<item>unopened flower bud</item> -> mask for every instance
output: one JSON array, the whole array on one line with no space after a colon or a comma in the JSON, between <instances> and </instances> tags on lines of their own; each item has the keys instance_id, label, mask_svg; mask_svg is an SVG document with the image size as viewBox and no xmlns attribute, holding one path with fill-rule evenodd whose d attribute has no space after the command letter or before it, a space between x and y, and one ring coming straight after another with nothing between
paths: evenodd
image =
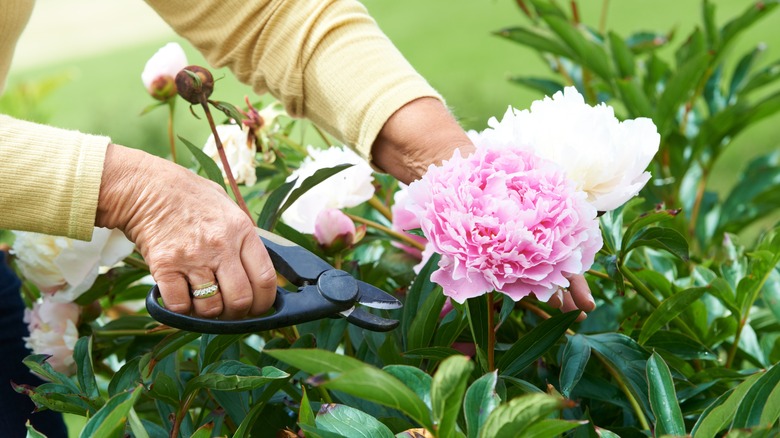
<instances>
[{"instance_id":1,"label":"unopened flower bud","mask_svg":"<svg viewBox=\"0 0 780 438\"><path fill-rule=\"evenodd\" d=\"M154 98L162 101L166 101L176 95L176 91L174 79L175 75L183 68L187 65L187 61L186 56L181 46L176 43L168 43L156 52L147 62L142 73L141 78L144 85L147 90Z\"/></svg>"},{"instance_id":2,"label":"unopened flower bud","mask_svg":"<svg viewBox=\"0 0 780 438\"><path fill-rule=\"evenodd\" d=\"M149 90L150 95L157 100L163 101L164 102L176 96L177 90L174 78L171 76L158 76L151 84Z\"/></svg>"},{"instance_id":3,"label":"unopened flower bud","mask_svg":"<svg viewBox=\"0 0 780 438\"><path fill-rule=\"evenodd\" d=\"M325 209L319 213L316 219L315 226L314 236L318 243L328 252L338 252L350 247L355 241L356 233L356 229L352 220L346 215L338 209Z\"/></svg>"},{"instance_id":4,"label":"unopened flower bud","mask_svg":"<svg viewBox=\"0 0 780 438\"><path fill-rule=\"evenodd\" d=\"M193 104L201 103L201 96L207 99L213 91L214 85L214 80L210 71L200 66L194 65L190 65L181 70L176 76L175 81L178 94L187 101Z\"/></svg>"}]
</instances>

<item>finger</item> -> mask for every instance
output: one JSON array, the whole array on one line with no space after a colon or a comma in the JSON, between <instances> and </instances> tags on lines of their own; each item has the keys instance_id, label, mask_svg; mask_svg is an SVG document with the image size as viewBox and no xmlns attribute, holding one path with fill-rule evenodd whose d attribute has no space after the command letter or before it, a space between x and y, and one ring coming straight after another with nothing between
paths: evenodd
<instances>
[{"instance_id":1,"label":"finger","mask_svg":"<svg viewBox=\"0 0 780 438\"><path fill-rule=\"evenodd\" d=\"M167 309L175 313L184 314L189 314L191 309L191 301L189 291L189 286L185 278L179 274L174 275L170 275L162 276L156 280L164 304Z\"/></svg>"},{"instance_id":2,"label":"finger","mask_svg":"<svg viewBox=\"0 0 780 438\"><path fill-rule=\"evenodd\" d=\"M569 278L570 284L569 289L574 302L579 309L589 313L595 309L596 305L586 279L581 275L576 275Z\"/></svg>"},{"instance_id":3,"label":"finger","mask_svg":"<svg viewBox=\"0 0 780 438\"><path fill-rule=\"evenodd\" d=\"M252 307L253 301L253 293L246 273L238 258L233 258L234 260L223 262L217 269L216 276L222 297L223 311L221 316L225 319L229 319L234 320L246 317Z\"/></svg>"},{"instance_id":4,"label":"finger","mask_svg":"<svg viewBox=\"0 0 780 438\"><path fill-rule=\"evenodd\" d=\"M277 278L275 269L263 244L259 237L253 231L243 242L241 253L241 261L249 281L253 295L252 305L249 313L254 316L263 314L273 305L276 295Z\"/></svg>"},{"instance_id":5,"label":"finger","mask_svg":"<svg viewBox=\"0 0 780 438\"><path fill-rule=\"evenodd\" d=\"M198 297L193 294L192 299L192 306L196 315L207 318L214 318L220 316L223 311L223 298L219 290L219 286L213 273L210 269L204 268L188 274L189 283L193 293L198 290L206 289L210 287L217 286L216 294L205 297Z\"/></svg>"},{"instance_id":6,"label":"finger","mask_svg":"<svg viewBox=\"0 0 780 438\"><path fill-rule=\"evenodd\" d=\"M563 302L563 292L561 288L558 288L556 291L550 298L547 302L551 307L556 308L560 308Z\"/></svg>"},{"instance_id":7,"label":"finger","mask_svg":"<svg viewBox=\"0 0 780 438\"><path fill-rule=\"evenodd\" d=\"M563 292L563 302L561 308L561 312L565 313L577 310L579 310L572 297L571 293L568 290ZM580 312L576 320L578 322L583 320L587 318L587 314L584 312Z\"/></svg>"}]
</instances>

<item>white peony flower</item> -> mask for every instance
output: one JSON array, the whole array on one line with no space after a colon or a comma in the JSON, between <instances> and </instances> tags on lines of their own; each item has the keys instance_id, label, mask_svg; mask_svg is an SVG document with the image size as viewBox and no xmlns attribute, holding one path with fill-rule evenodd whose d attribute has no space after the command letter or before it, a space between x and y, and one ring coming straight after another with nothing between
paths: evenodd
<instances>
[{"instance_id":1,"label":"white peony flower","mask_svg":"<svg viewBox=\"0 0 780 438\"><path fill-rule=\"evenodd\" d=\"M90 288L97 277L101 267L111 267L132 253L135 245L127 239L121 231L95 227L91 242L76 240L64 237L25 232L15 232L15 239L12 252L17 258L17 263L24 277L32 282L44 292L56 294L51 299L61 302L73 301Z\"/></svg>"},{"instance_id":2,"label":"white peony flower","mask_svg":"<svg viewBox=\"0 0 780 438\"><path fill-rule=\"evenodd\" d=\"M238 184L244 184L250 186L256 184L256 162L255 158L257 150L254 142L248 142L247 135L248 135L247 128L234 124L228 125L217 125L216 129L223 146L232 174ZM202 150L215 161L222 172L223 176L227 183L227 175L224 169L217 149L216 142L212 133L207 140Z\"/></svg>"},{"instance_id":3,"label":"white peony flower","mask_svg":"<svg viewBox=\"0 0 780 438\"><path fill-rule=\"evenodd\" d=\"M565 169L568 177L575 181L579 189L585 191L591 204L599 211L607 211L615 209L637 194L650 179L650 173L645 171L659 147L660 137L651 119L641 118L620 122L614 115L613 108L605 104L594 106L588 105L574 87L567 87L563 91L532 104L529 110L519 110L509 107L502 120L491 118L488 123L489 128L479 133L470 130L469 136L478 147L480 143L501 144L506 147L518 147L531 150L537 155L557 163Z\"/></svg>"},{"instance_id":4,"label":"white peony flower","mask_svg":"<svg viewBox=\"0 0 780 438\"><path fill-rule=\"evenodd\" d=\"M177 73L188 65L187 59L183 49L178 43L171 42L159 49L147 62L142 73L141 78L144 85L148 92L154 97L160 100L166 100L176 95L176 90L174 81Z\"/></svg>"},{"instance_id":5,"label":"white peony flower","mask_svg":"<svg viewBox=\"0 0 780 438\"><path fill-rule=\"evenodd\" d=\"M73 356L73 351L78 340L79 334L76 326L80 316L80 306L70 302L54 302L45 295L43 299L35 303L32 309L25 309L24 322L28 324L29 336L24 338L26 345L33 353L52 355L47 361L54 369L68 375L75 374L76 366Z\"/></svg>"},{"instance_id":6,"label":"white peony flower","mask_svg":"<svg viewBox=\"0 0 780 438\"><path fill-rule=\"evenodd\" d=\"M300 167L288 177L288 181L297 178L295 188L299 187L304 180L314 174L317 170L334 167L341 164L350 163L354 165L336 174L316 185L299 198L282 214L282 218L285 223L302 233L314 234L316 219L321 211L327 209L339 209L356 206L370 199L374 193L372 170L368 163L351 150L345 147L333 147L326 149L314 148L310 146L308 150L309 156L302 161Z\"/></svg>"}]
</instances>

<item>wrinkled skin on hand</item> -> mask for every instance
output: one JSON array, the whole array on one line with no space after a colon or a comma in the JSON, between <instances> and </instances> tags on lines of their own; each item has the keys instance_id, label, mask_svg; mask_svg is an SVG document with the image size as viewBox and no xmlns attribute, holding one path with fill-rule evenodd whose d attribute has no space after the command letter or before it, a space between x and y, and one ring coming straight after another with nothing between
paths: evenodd
<instances>
[{"instance_id":1,"label":"wrinkled skin on hand","mask_svg":"<svg viewBox=\"0 0 780 438\"><path fill-rule=\"evenodd\" d=\"M253 222L237 205L220 186L176 164L141 151L110 144L107 151L97 210L96 226L121 229L135 243L147 263L167 308L175 312L210 318L236 319L263 314L273 304L276 292L276 272L261 241L255 233ZM213 281L219 285L219 293L209 298L192 299L190 290Z\"/></svg>"},{"instance_id":2,"label":"wrinkled skin on hand","mask_svg":"<svg viewBox=\"0 0 780 438\"><path fill-rule=\"evenodd\" d=\"M451 158L455 149L459 149L464 156L473 150L474 146L466 134L441 101L434 98L420 98L409 103L396 112L385 124L372 148L372 153L374 164L407 184L421 177L431 164L439 164L444 160ZM577 321L587 318L585 313L595 309L595 304L587 282L582 274L569 277L570 285L567 291L555 294L548 304L565 312L577 309L583 311Z\"/></svg>"}]
</instances>

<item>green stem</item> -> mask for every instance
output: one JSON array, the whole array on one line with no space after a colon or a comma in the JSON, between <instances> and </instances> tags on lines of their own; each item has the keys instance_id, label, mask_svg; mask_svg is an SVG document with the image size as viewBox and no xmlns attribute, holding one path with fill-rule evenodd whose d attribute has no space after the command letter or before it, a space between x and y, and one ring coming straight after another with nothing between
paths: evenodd
<instances>
[{"instance_id":1,"label":"green stem","mask_svg":"<svg viewBox=\"0 0 780 438\"><path fill-rule=\"evenodd\" d=\"M178 331L177 329L163 330L151 332L146 329L128 329L106 330L102 330L98 329L93 331L96 336L114 337L131 336L153 336L166 335Z\"/></svg>"},{"instance_id":2,"label":"green stem","mask_svg":"<svg viewBox=\"0 0 780 438\"><path fill-rule=\"evenodd\" d=\"M605 33L606 29L607 18L607 14L609 6L609 0L603 0L602 4L602 8L600 17L599 26L599 33L603 35Z\"/></svg>"},{"instance_id":3,"label":"green stem","mask_svg":"<svg viewBox=\"0 0 780 438\"><path fill-rule=\"evenodd\" d=\"M299 153L303 155L308 155L308 153L304 147L300 144L291 139L283 134L279 133L275 133L271 135L273 139L283 142Z\"/></svg>"},{"instance_id":4,"label":"green stem","mask_svg":"<svg viewBox=\"0 0 780 438\"><path fill-rule=\"evenodd\" d=\"M488 311L487 315L488 341L487 349L488 371L495 371L495 349L496 339L494 327L494 311L493 304L494 292L487 293L487 301Z\"/></svg>"},{"instance_id":5,"label":"green stem","mask_svg":"<svg viewBox=\"0 0 780 438\"><path fill-rule=\"evenodd\" d=\"M661 305L661 302L653 293L631 270L621 263L620 266L620 271L624 276L628 278L632 285L634 290L656 309ZM677 316L670 322L683 332L695 340L699 340L699 336L682 320Z\"/></svg>"},{"instance_id":6,"label":"green stem","mask_svg":"<svg viewBox=\"0 0 780 438\"><path fill-rule=\"evenodd\" d=\"M197 394L198 390L196 389L190 394L181 406L175 417L174 422L170 436L174 438L178 437L180 428L182 422Z\"/></svg>"},{"instance_id":7,"label":"green stem","mask_svg":"<svg viewBox=\"0 0 780 438\"><path fill-rule=\"evenodd\" d=\"M368 204L378 211L378 212L384 216L387 220L392 221L392 214L390 209L383 203L379 199L375 194L371 199L368 200Z\"/></svg>"},{"instance_id":8,"label":"green stem","mask_svg":"<svg viewBox=\"0 0 780 438\"><path fill-rule=\"evenodd\" d=\"M176 153L174 131L174 123L175 105L176 99L169 99L168 102L169 111L168 126L168 136L171 153L172 161L176 164Z\"/></svg>"},{"instance_id":9,"label":"green stem","mask_svg":"<svg viewBox=\"0 0 780 438\"><path fill-rule=\"evenodd\" d=\"M383 225L365 218L348 213L344 213L349 217L356 222L362 223L392 236L402 241L406 244L422 251L425 249L424 245L404 233L397 232Z\"/></svg>"},{"instance_id":10,"label":"green stem","mask_svg":"<svg viewBox=\"0 0 780 438\"><path fill-rule=\"evenodd\" d=\"M149 268L148 264L144 262L144 261L134 257L130 256L129 256L122 260L125 264L130 266L144 270L149 270Z\"/></svg>"}]
</instances>

